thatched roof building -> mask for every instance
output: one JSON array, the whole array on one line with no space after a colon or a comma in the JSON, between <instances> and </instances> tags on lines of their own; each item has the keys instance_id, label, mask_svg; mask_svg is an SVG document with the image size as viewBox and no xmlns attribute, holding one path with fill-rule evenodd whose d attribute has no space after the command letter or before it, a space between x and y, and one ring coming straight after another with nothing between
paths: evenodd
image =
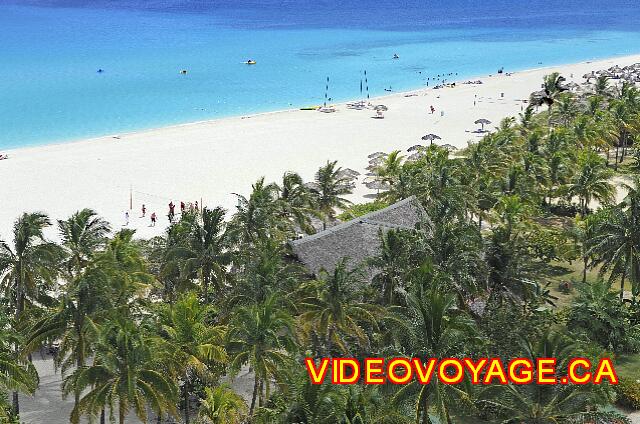
<instances>
[{"instance_id":1,"label":"thatched roof building","mask_svg":"<svg viewBox=\"0 0 640 424\"><path fill-rule=\"evenodd\" d=\"M349 258L349 265L354 266L361 264L365 259L378 255L380 250L379 230L385 231L391 229L415 229L417 224L425 218L426 213L416 198L412 196L399 202L377 211L362 216L353 220L345 222L315 234L290 242L293 252L312 274L316 274L322 269L332 272L338 262L344 258Z\"/></svg>"}]
</instances>

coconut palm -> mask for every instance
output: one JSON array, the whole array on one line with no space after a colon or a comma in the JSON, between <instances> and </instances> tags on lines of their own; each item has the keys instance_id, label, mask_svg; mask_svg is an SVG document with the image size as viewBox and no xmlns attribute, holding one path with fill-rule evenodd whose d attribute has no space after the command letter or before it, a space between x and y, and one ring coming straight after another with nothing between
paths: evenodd
<instances>
[{"instance_id":1,"label":"coconut palm","mask_svg":"<svg viewBox=\"0 0 640 424\"><path fill-rule=\"evenodd\" d=\"M276 201L278 197L278 188L276 184L266 184L263 177L252 185L252 192L248 198L242 195L236 194L238 202L237 209L231 222L231 236L238 244L248 246L254 243L256 239L267 236L277 231L277 206Z\"/></svg>"},{"instance_id":2,"label":"coconut palm","mask_svg":"<svg viewBox=\"0 0 640 424\"><path fill-rule=\"evenodd\" d=\"M212 209L204 208L201 213L187 215L180 220L185 222L187 229L183 242L174 247L169 253L169 257L173 260L177 260L180 264L182 277L187 279L195 277L199 280L203 299L206 303L209 298L211 284L217 293L224 291L227 278L227 267L230 263L232 258L229 248L229 235L224 224L225 210L219 207Z\"/></svg>"},{"instance_id":3,"label":"coconut palm","mask_svg":"<svg viewBox=\"0 0 640 424\"><path fill-rule=\"evenodd\" d=\"M563 190L569 197L578 197L580 204L581 215L586 216L589 206L593 200L605 205L613 201L615 193L615 187L610 181L612 174L610 170L606 167L606 162L594 152L590 151L583 151L578 160L576 172L569 182Z\"/></svg>"},{"instance_id":4,"label":"coconut palm","mask_svg":"<svg viewBox=\"0 0 640 424\"><path fill-rule=\"evenodd\" d=\"M444 358L464 355L464 345L469 346L473 344L475 329L472 321L458 307L455 295L440 288L439 276L431 273L427 268L423 268L417 278L415 291L407 296L407 306L396 321L399 331L394 332L399 353L421 358ZM458 387L441 383L435 377L429 384L421 385L416 381L411 382L399 390L392 398L392 402L412 401L415 406L415 423L430 424L430 413L435 413L442 422L452 423L452 415L462 410L469 403L467 394Z\"/></svg>"},{"instance_id":5,"label":"coconut palm","mask_svg":"<svg viewBox=\"0 0 640 424\"><path fill-rule=\"evenodd\" d=\"M13 227L13 248L6 242L0 240L0 287L9 301L15 316L16 321L20 320L25 309L39 300L44 294L46 289L54 284L57 273L57 265L61 256L59 247L53 243L46 241L43 232L45 228L51 225L49 218L43 213L37 212L33 213L25 213L18 218ZM13 409L16 416L19 412L19 405L18 392L14 390L12 399Z\"/></svg>"},{"instance_id":6,"label":"coconut palm","mask_svg":"<svg viewBox=\"0 0 640 424\"><path fill-rule=\"evenodd\" d=\"M61 245L65 251L66 258L64 265L65 272L72 279L81 272L97 250L103 246L110 231L110 227L108 223L97 215L95 211L86 208L75 213L66 220L59 220L58 223L59 232L61 237Z\"/></svg>"},{"instance_id":7,"label":"coconut palm","mask_svg":"<svg viewBox=\"0 0 640 424\"><path fill-rule=\"evenodd\" d=\"M322 212L327 219L331 220L335 219L336 209L345 209L351 202L346 199L342 196L352 193L352 185L350 180L340 172L343 169L337 166L337 161L327 161L326 165L321 167L315 174L315 184L312 189L318 209Z\"/></svg>"},{"instance_id":8,"label":"coconut palm","mask_svg":"<svg viewBox=\"0 0 640 424\"><path fill-rule=\"evenodd\" d=\"M63 392L66 394L77 391L84 392L78 404L73 409L70 417L71 423L78 423L82 415L96 416L108 406L112 414L117 410L118 422L124 424L127 413L132 409L143 422L147 422L147 407L160 415L168 413L177 417L175 405L177 400L177 388L174 382L162 371L163 367L158 360L159 355L152 340L142 332L137 324L121 317L116 317L97 332L98 336L93 363L89 366L79 368L63 381Z\"/></svg>"},{"instance_id":9,"label":"coconut palm","mask_svg":"<svg viewBox=\"0 0 640 424\"><path fill-rule=\"evenodd\" d=\"M389 185L393 185L396 181L398 176L401 171L404 157L399 150L395 150L385 157L384 161L376 167L375 172L381 180L389 184Z\"/></svg>"},{"instance_id":10,"label":"coconut palm","mask_svg":"<svg viewBox=\"0 0 640 424\"><path fill-rule=\"evenodd\" d=\"M549 117L548 124L551 128L551 119L553 111L552 107L554 106L558 97L562 92L567 91L567 89L563 84L565 80L558 72L554 72L545 76L543 82L543 88L540 92L534 93L531 97L531 103L537 105L547 104L548 108L548 113Z\"/></svg>"},{"instance_id":11,"label":"coconut palm","mask_svg":"<svg viewBox=\"0 0 640 424\"><path fill-rule=\"evenodd\" d=\"M226 353L224 347L224 329L209 322L212 309L208 306L202 305L194 293L189 293L180 298L175 304L161 307L159 311L159 334L166 342L166 347L170 354L171 366L183 382L182 389L186 424L190 419L190 409L189 400L192 393L192 378L197 377L205 381L215 374L214 369L226 361Z\"/></svg>"},{"instance_id":12,"label":"coconut palm","mask_svg":"<svg viewBox=\"0 0 640 424\"><path fill-rule=\"evenodd\" d=\"M37 387L39 382L37 371L31 362L25 360L23 356L16 352L16 346L22 346L24 341L23 337L19 333L15 331L15 321L5 312L4 307L0 309L0 392L2 396L0 403L0 422L12 423L14 419L17 419L19 413L14 404L11 408L3 395L9 391L19 392L29 394L33 394Z\"/></svg>"},{"instance_id":13,"label":"coconut palm","mask_svg":"<svg viewBox=\"0 0 640 424\"><path fill-rule=\"evenodd\" d=\"M625 278L629 279L633 296L640 295L640 216L637 209L629 207L622 205L612 207L602 212L602 216L595 229L595 233L590 242L589 253L594 256L595 262L602 265L601 274L609 273L609 282L620 277L620 297L623 297Z\"/></svg>"},{"instance_id":14,"label":"coconut palm","mask_svg":"<svg viewBox=\"0 0 640 424\"><path fill-rule=\"evenodd\" d=\"M312 217L322 217L316 210L313 197L310 190L305 186L301 177L296 173L286 172L283 177L281 184L277 186L278 196L276 208L280 217L286 224L310 234L316 232L310 222Z\"/></svg>"},{"instance_id":15,"label":"coconut palm","mask_svg":"<svg viewBox=\"0 0 640 424\"><path fill-rule=\"evenodd\" d=\"M359 270L348 270L347 265L347 259L343 259L336 266L333 272L320 271L318 280L310 283L311 295L301 301L300 307L303 312L299 317L304 335L308 338L315 332L323 341L325 356L332 356L335 348L345 355L352 351L345 337L352 337L366 347L369 343L369 338L362 326L365 323L375 327L383 314L383 309L379 307L363 301L360 289L363 281Z\"/></svg>"},{"instance_id":16,"label":"coconut palm","mask_svg":"<svg viewBox=\"0 0 640 424\"><path fill-rule=\"evenodd\" d=\"M533 384L519 385L510 384L489 386L481 396L481 404L488 405L496 410L499 416L504 418L504 423L544 423L567 422L578 422L586 418L596 419L599 412L595 412L597 406L603 405L611 400L611 390L603 385L577 385L573 384L561 385L547 385ZM547 330L539 340L523 340L522 347L525 357L531 359L533 363L539 358L557 358L557 378L565 377L569 359L578 352L576 344L567 337Z\"/></svg>"},{"instance_id":17,"label":"coconut palm","mask_svg":"<svg viewBox=\"0 0 640 424\"><path fill-rule=\"evenodd\" d=\"M269 398L271 381L277 376L279 370L291 361L287 352L294 350L293 327L293 318L284 310L280 307L278 298L272 294L263 303L242 307L237 310L229 326L228 335L228 348L231 358L230 367L233 372L238 372L243 365L248 364L255 375L251 404L249 410L249 416L253 416L258 397L261 405L265 396Z\"/></svg>"},{"instance_id":18,"label":"coconut palm","mask_svg":"<svg viewBox=\"0 0 640 424\"><path fill-rule=\"evenodd\" d=\"M247 411L247 407L242 397L237 394L230 388L226 386L217 386L213 388L207 386L204 390L204 397L200 402L198 417L198 424L240 424L244 422Z\"/></svg>"}]
</instances>

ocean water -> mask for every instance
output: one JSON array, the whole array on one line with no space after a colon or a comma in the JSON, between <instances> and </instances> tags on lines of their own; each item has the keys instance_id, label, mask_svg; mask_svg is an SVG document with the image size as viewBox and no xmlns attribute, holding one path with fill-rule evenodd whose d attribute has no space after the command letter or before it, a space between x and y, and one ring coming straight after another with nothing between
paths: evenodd
<instances>
[{"instance_id":1,"label":"ocean water","mask_svg":"<svg viewBox=\"0 0 640 424\"><path fill-rule=\"evenodd\" d=\"M71 0L1 0L0 5L0 149L57 142L214 118L319 104L324 101L326 78L330 78L328 95L333 101L360 98L360 83L366 70L370 95L423 87L439 75L452 73L452 80L490 73L503 66L508 71L640 52L640 4L635 0L567 0L560 2L553 0L397 0ZM257 60L257 66L243 64L248 59Z\"/></svg>"}]
</instances>

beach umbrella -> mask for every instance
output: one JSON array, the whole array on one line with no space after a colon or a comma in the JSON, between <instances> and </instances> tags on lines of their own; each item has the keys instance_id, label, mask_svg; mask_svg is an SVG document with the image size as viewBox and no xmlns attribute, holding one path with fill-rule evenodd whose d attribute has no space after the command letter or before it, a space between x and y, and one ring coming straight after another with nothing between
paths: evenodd
<instances>
[{"instance_id":1,"label":"beach umbrella","mask_svg":"<svg viewBox=\"0 0 640 424\"><path fill-rule=\"evenodd\" d=\"M366 187L370 189L377 190L385 190L389 188L389 184L382 182L384 181L375 180L377 181L372 181L365 184Z\"/></svg>"},{"instance_id":2,"label":"beach umbrella","mask_svg":"<svg viewBox=\"0 0 640 424\"><path fill-rule=\"evenodd\" d=\"M424 146L417 144L408 148L407 151L408 152L418 151L420 149L424 147Z\"/></svg>"},{"instance_id":3,"label":"beach umbrella","mask_svg":"<svg viewBox=\"0 0 640 424\"><path fill-rule=\"evenodd\" d=\"M439 147L441 147L451 152L457 150L457 147L454 146L450 144L444 144Z\"/></svg>"},{"instance_id":4,"label":"beach umbrella","mask_svg":"<svg viewBox=\"0 0 640 424\"><path fill-rule=\"evenodd\" d=\"M430 144L432 144L434 140L441 140L441 137L435 134L430 134L432 133L428 134L427 134L421 138L422 140L426 141L430 141Z\"/></svg>"},{"instance_id":5,"label":"beach umbrella","mask_svg":"<svg viewBox=\"0 0 640 424\"><path fill-rule=\"evenodd\" d=\"M383 157L387 155L386 153L378 151L379 152L375 152L369 155L368 156L369 159L371 159L379 157Z\"/></svg>"},{"instance_id":6,"label":"beach umbrella","mask_svg":"<svg viewBox=\"0 0 640 424\"><path fill-rule=\"evenodd\" d=\"M379 111L387 111L388 109L389 108L385 105L379 104L381 105L378 105L374 106L374 110Z\"/></svg>"},{"instance_id":7,"label":"beach umbrella","mask_svg":"<svg viewBox=\"0 0 640 424\"><path fill-rule=\"evenodd\" d=\"M357 171L350 168L346 168L342 170L342 172L352 175L357 177L357 176L361 175L360 172Z\"/></svg>"},{"instance_id":8,"label":"beach umbrella","mask_svg":"<svg viewBox=\"0 0 640 424\"><path fill-rule=\"evenodd\" d=\"M480 118L473 123L478 124L482 125L481 126L481 131L484 132L484 126L492 123L489 120L484 118Z\"/></svg>"}]
</instances>

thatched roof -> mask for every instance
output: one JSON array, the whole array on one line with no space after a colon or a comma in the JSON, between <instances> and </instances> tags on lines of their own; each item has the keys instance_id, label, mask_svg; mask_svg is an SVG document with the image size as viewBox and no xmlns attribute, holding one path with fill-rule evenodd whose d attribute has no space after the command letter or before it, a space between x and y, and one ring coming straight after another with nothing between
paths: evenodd
<instances>
[{"instance_id":1,"label":"thatched roof","mask_svg":"<svg viewBox=\"0 0 640 424\"><path fill-rule=\"evenodd\" d=\"M344 258L349 258L349 266L354 267L362 263L368 258L378 255L380 250L379 230L386 231L390 229L413 229L425 218L425 211L415 197L412 196L388 207L362 216L353 220L345 222L315 234L290 242L293 252L312 274L316 274L322 269L332 272L338 262Z\"/></svg>"}]
</instances>

